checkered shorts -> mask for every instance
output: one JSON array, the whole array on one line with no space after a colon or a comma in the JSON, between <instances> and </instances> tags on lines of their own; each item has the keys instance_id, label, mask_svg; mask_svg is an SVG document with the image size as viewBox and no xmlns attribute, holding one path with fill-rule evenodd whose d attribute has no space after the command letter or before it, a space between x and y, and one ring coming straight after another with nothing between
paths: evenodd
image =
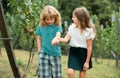
<instances>
[{"instance_id":1,"label":"checkered shorts","mask_svg":"<svg viewBox=\"0 0 120 78\"><path fill-rule=\"evenodd\" d=\"M61 67L61 57L51 56L45 53L40 52L39 57L38 55L39 59L38 65L39 63L38 68L38 78L62 78Z\"/></svg>"}]
</instances>

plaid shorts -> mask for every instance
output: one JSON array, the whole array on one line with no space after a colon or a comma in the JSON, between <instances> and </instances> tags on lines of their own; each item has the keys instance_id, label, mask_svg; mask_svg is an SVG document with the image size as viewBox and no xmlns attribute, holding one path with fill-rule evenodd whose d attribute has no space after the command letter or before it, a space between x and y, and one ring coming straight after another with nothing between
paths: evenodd
<instances>
[{"instance_id":1,"label":"plaid shorts","mask_svg":"<svg viewBox=\"0 0 120 78\"><path fill-rule=\"evenodd\" d=\"M39 58L38 65L38 78L62 78L61 67L61 57L55 56L51 56L45 53L40 52L38 58Z\"/></svg>"}]
</instances>

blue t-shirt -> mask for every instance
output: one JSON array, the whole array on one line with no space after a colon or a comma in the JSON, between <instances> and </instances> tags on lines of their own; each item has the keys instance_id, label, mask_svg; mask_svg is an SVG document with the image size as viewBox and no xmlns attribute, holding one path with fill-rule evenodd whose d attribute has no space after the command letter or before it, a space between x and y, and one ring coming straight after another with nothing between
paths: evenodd
<instances>
[{"instance_id":1,"label":"blue t-shirt","mask_svg":"<svg viewBox=\"0 0 120 78\"><path fill-rule=\"evenodd\" d=\"M37 36L38 34L41 38L41 52L44 52L50 55L55 56L61 56L61 50L59 44L53 46L51 43L53 38L55 37L57 32L62 32L62 26L57 26L54 24L47 26L42 27L44 26L39 25L37 26L36 30L35 34L36 33Z\"/></svg>"}]
</instances>

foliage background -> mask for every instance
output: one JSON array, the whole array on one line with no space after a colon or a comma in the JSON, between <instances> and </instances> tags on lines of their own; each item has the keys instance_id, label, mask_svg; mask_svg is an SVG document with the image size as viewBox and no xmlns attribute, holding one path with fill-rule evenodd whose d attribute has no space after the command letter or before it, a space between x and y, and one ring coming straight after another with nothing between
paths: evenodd
<instances>
[{"instance_id":1,"label":"foliage background","mask_svg":"<svg viewBox=\"0 0 120 78\"><path fill-rule=\"evenodd\" d=\"M73 9L74 9L79 6L84 6L89 10L91 17L91 21L95 26L97 32L97 36L93 41L93 52L92 56L95 58L95 62L98 62L98 59L107 59L114 60L115 64L115 65L119 70L120 68L120 62L119 64L120 56L120 32L120 0L16 0L0 0L0 2L2 2L4 8L4 12L6 17L7 26L9 34L12 39L11 42L14 50L15 49L24 50L28 51L29 54L32 50L32 52L35 53L37 52L36 47L36 37L34 33L37 25L39 24L39 18L41 10L45 5L51 5L55 7L60 11L62 18L62 24L63 30L62 37L64 37L67 31L67 29L72 22L71 17L73 16L71 16ZM61 48L63 55L68 55L69 53L69 44L60 43ZM2 55L2 51L1 48L5 46L4 45L2 41L0 41L0 55ZM1 38L1 34L0 32L0 36Z\"/></svg>"}]
</instances>

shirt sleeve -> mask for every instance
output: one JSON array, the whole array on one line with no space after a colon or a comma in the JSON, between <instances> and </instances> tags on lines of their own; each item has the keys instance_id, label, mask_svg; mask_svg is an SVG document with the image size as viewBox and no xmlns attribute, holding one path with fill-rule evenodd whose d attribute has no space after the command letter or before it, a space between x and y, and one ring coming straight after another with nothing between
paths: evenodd
<instances>
[{"instance_id":1,"label":"shirt sleeve","mask_svg":"<svg viewBox=\"0 0 120 78\"><path fill-rule=\"evenodd\" d=\"M73 24L71 24L68 29L68 34L72 35L70 34L72 34L72 29L76 26Z\"/></svg>"},{"instance_id":2,"label":"shirt sleeve","mask_svg":"<svg viewBox=\"0 0 120 78\"><path fill-rule=\"evenodd\" d=\"M59 26L58 32L61 32L62 34L62 26Z\"/></svg>"},{"instance_id":3,"label":"shirt sleeve","mask_svg":"<svg viewBox=\"0 0 120 78\"><path fill-rule=\"evenodd\" d=\"M40 31L40 27L39 24L36 28L35 34L37 35L41 35Z\"/></svg>"},{"instance_id":4,"label":"shirt sleeve","mask_svg":"<svg viewBox=\"0 0 120 78\"><path fill-rule=\"evenodd\" d=\"M92 39L92 41L95 37L94 33L93 28L89 28L88 30L87 28L88 32L87 39Z\"/></svg>"}]
</instances>

